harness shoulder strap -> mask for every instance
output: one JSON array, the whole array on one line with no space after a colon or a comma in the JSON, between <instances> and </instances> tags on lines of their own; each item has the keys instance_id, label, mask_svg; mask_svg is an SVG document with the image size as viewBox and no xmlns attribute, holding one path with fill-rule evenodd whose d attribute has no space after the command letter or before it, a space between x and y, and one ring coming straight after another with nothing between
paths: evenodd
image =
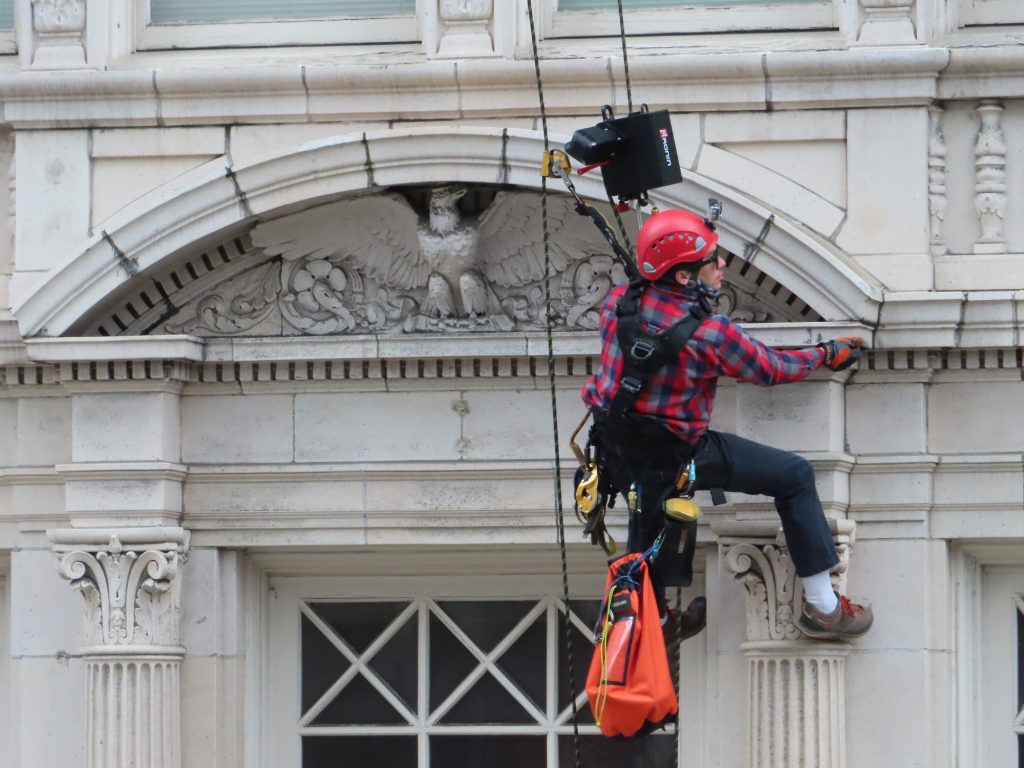
<instances>
[{"instance_id":1,"label":"harness shoulder strap","mask_svg":"<svg viewBox=\"0 0 1024 768\"><path fill-rule=\"evenodd\" d=\"M623 355L623 370L619 388L609 408L609 414L614 418L620 418L632 411L639 394L654 375L679 355L685 345L709 314L702 302L694 302L685 317L660 333L652 334L645 330L639 318L640 303L647 283L641 280L632 282L617 304L616 311L618 318L616 335Z\"/></svg>"}]
</instances>

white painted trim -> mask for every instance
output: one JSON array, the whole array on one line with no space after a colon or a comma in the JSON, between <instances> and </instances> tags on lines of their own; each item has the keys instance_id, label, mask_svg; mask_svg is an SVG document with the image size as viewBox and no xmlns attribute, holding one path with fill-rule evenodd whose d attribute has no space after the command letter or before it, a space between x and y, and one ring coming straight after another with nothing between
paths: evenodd
<instances>
[{"instance_id":1,"label":"white painted trim","mask_svg":"<svg viewBox=\"0 0 1024 768\"><path fill-rule=\"evenodd\" d=\"M1024 23L1024 11L1019 0L958 0L957 5L960 26L967 27L989 25L1020 24Z\"/></svg>"},{"instance_id":2,"label":"white painted trim","mask_svg":"<svg viewBox=\"0 0 1024 768\"><path fill-rule=\"evenodd\" d=\"M136 8L136 37L138 50L173 50L182 49L268 47L303 45L355 45L418 42L421 36L420 23L417 15L372 18L338 18L291 20L246 21L215 23L197 23L153 24L150 20L148 0L133 0Z\"/></svg>"},{"instance_id":3,"label":"white painted trim","mask_svg":"<svg viewBox=\"0 0 1024 768\"><path fill-rule=\"evenodd\" d=\"M723 7L704 7L696 5L683 8L628 10L624 21L628 35L687 35L705 32L756 31L763 30L838 29L841 0L823 0L816 4L775 2L763 6ZM549 0L548 5L550 9L544 16L544 39L565 37L618 36L620 32L618 13L613 11L559 11L553 8L557 4L556 0Z\"/></svg>"},{"instance_id":4,"label":"white painted trim","mask_svg":"<svg viewBox=\"0 0 1024 768\"><path fill-rule=\"evenodd\" d=\"M0 763L14 766L13 737L11 721L12 692L10 662L11 619L10 612L10 559L8 553L0 553Z\"/></svg>"}]
</instances>

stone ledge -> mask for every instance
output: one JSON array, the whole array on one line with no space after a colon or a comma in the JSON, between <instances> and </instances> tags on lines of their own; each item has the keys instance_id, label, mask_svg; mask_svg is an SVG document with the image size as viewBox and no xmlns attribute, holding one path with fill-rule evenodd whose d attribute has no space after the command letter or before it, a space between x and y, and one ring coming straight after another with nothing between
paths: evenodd
<instances>
[{"instance_id":1,"label":"stone ledge","mask_svg":"<svg viewBox=\"0 0 1024 768\"><path fill-rule=\"evenodd\" d=\"M171 66L157 66L145 57L128 57L117 71L37 72L30 77L9 70L0 75L5 121L16 128L95 126L138 126L360 119L401 116L450 118L507 114L511 107L536 112L534 69L531 60L392 61L375 64L306 64L293 61L257 64L243 59L207 60L182 52ZM631 76L652 102L674 110L734 109L765 110L765 94L770 92L773 106L801 107L928 104L934 97L951 54L948 48L912 48L812 51L637 54L631 59ZM598 103L618 101L607 72L619 66L619 55L614 52L596 58L546 58L544 77L547 102L561 114L590 113ZM1010 96L1024 91L1024 79L998 56L970 66L1004 72L994 95ZM956 80L945 90L958 93ZM978 92L971 79L971 96Z\"/></svg>"}]
</instances>

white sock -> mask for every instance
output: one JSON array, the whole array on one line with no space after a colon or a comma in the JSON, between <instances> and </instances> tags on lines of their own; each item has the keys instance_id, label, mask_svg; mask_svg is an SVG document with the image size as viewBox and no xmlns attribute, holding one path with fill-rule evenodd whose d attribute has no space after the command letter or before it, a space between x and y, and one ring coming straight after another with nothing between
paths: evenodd
<instances>
[{"instance_id":1,"label":"white sock","mask_svg":"<svg viewBox=\"0 0 1024 768\"><path fill-rule=\"evenodd\" d=\"M828 569L811 576L801 578L805 600L818 611L825 614L830 614L835 610L838 604L838 600L832 586Z\"/></svg>"}]
</instances>

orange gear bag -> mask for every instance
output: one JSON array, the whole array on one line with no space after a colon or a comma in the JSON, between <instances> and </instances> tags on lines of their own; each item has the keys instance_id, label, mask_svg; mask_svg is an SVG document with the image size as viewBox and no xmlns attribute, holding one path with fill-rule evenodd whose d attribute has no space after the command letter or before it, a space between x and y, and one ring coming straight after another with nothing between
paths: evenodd
<instances>
[{"instance_id":1,"label":"orange gear bag","mask_svg":"<svg viewBox=\"0 0 1024 768\"><path fill-rule=\"evenodd\" d=\"M647 733L661 727L678 712L678 704L669 668L662 627L646 561L641 553L630 553L610 562L595 649L587 677L586 690L595 721L604 735L611 737L630 737L640 733Z\"/></svg>"}]
</instances>

